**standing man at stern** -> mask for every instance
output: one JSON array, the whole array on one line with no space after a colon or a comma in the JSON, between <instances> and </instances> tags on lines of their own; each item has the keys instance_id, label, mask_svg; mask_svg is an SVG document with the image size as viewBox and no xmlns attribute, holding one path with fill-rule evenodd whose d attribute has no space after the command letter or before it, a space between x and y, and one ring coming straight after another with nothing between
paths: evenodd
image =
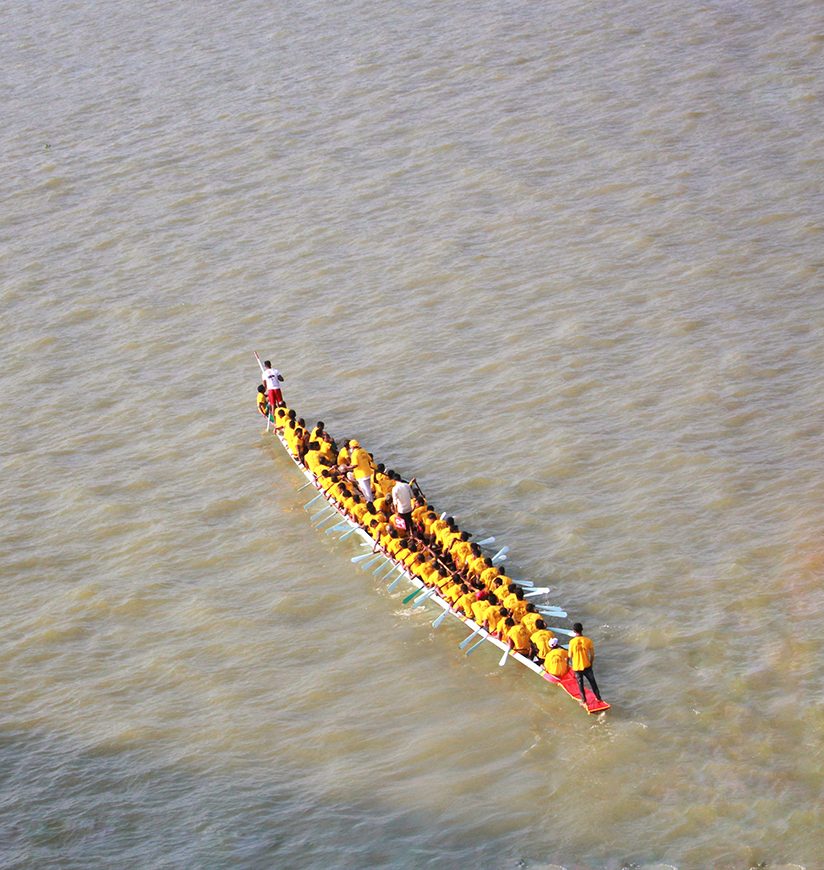
<instances>
[{"instance_id":1,"label":"standing man at stern","mask_svg":"<svg viewBox=\"0 0 824 870\"><path fill-rule=\"evenodd\" d=\"M575 675L580 692L582 705L586 706L584 683L584 676L588 680L595 696L598 700L602 700L593 672L595 654L592 640L583 635L583 626L580 622L573 624L574 637L570 640L568 653L572 669Z\"/></svg>"},{"instance_id":2,"label":"standing man at stern","mask_svg":"<svg viewBox=\"0 0 824 870\"><path fill-rule=\"evenodd\" d=\"M273 369L270 360L265 360L262 375L263 383L266 387L269 406L270 410L285 405L279 383L284 382L284 378L278 370Z\"/></svg>"}]
</instances>

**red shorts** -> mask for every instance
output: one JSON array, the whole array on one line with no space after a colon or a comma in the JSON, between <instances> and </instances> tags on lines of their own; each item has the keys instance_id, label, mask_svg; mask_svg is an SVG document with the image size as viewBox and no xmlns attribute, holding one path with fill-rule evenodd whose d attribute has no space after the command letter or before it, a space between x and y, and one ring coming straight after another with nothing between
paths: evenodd
<instances>
[{"instance_id":1,"label":"red shorts","mask_svg":"<svg viewBox=\"0 0 824 870\"><path fill-rule=\"evenodd\" d=\"M283 404L282 394L280 389L269 389L267 393L270 410Z\"/></svg>"}]
</instances>

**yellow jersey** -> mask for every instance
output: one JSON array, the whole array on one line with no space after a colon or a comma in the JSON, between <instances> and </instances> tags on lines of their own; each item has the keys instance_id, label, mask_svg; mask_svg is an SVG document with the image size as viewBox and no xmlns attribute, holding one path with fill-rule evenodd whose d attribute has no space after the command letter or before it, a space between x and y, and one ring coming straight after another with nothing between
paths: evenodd
<instances>
[{"instance_id":1,"label":"yellow jersey","mask_svg":"<svg viewBox=\"0 0 824 870\"><path fill-rule=\"evenodd\" d=\"M584 636L575 636L570 640L569 647L569 657L572 662L572 669L576 671L582 671L591 666L594 658L594 646L592 641L588 638Z\"/></svg>"},{"instance_id":2,"label":"yellow jersey","mask_svg":"<svg viewBox=\"0 0 824 870\"><path fill-rule=\"evenodd\" d=\"M486 561L485 557L481 555L468 561L466 567L468 572L476 577L486 569Z\"/></svg>"},{"instance_id":3,"label":"yellow jersey","mask_svg":"<svg viewBox=\"0 0 824 870\"><path fill-rule=\"evenodd\" d=\"M354 465L354 475L356 479L371 478L373 470L372 462L367 451L361 447L357 447L353 452L351 456L351 464Z\"/></svg>"},{"instance_id":4,"label":"yellow jersey","mask_svg":"<svg viewBox=\"0 0 824 870\"><path fill-rule=\"evenodd\" d=\"M521 622L526 613L527 602L525 601L516 599L516 602L510 609L512 617L516 622Z\"/></svg>"},{"instance_id":5,"label":"yellow jersey","mask_svg":"<svg viewBox=\"0 0 824 870\"><path fill-rule=\"evenodd\" d=\"M514 649L518 652L524 654L528 654L530 650L530 639L527 630L520 624L516 624L510 627L506 633L506 637L512 644Z\"/></svg>"},{"instance_id":6,"label":"yellow jersey","mask_svg":"<svg viewBox=\"0 0 824 870\"><path fill-rule=\"evenodd\" d=\"M457 601L457 607L467 615L471 615L471 606L475 599L475 592L470 591L470 592L463 594Z\"/></svg>"},{"instance_id":7,"label":"yellow jersey","mask_svg":"<svg viewBox=\"0 0 824 870\"><path fill-rule=\"evenodd\" d=\"M487 621L488 630L492 633L496 633L503 628L503 621L505 618L502 614L502 607L499 605L490 605L487 610L485 617Z\"/></svg>"},{"instance_id":8,"label":"yellow jersey","mask_svg":"<svg viewBox=\"0 0 824 870\"><path fill-rule=\"evenodd\" d=\"M535 647L538 655L541 659L545 659L550 651L549 642L555 636L552 632L546 629L542 629L531 633L530 640Z\"/></svg>"},{"instance_id":9,"label":"yellow jersey","mask_svg":"<svg viewBox=\"0 0 824 870\"><path fill-rule=\"evenodd\" d=\"M462 595L459 583L451 582L442 588L442 596L449 602L454 605L460 597Z\"/></svg>"},{"instance_id":10,"label":"yellow jersey","mask_svg":"<svg viewBox=\"0 0 824 870\"><path fill-rule=\"evenodd\" d=\"M482 571L479 578L480 582L488 589L491 589L493 580L501 573L498 567L490 567Z\"/></svg>"},{"instance_id":11,"label":"yellow jersey","mask_svg":"<svg viewBox=\"0 0 824 870\"><path fill-rule=\"evenodd\" d=\"M554 649L549 650L544 663L545 669L554 676L560 678L564 676L569 670L568 661L568 654L566 650L559 646Z\"/></svg>"},{"instance_id":12,"label":"yellow jersey","mask_svg":"<svg viewBox=\"0 0 824 870\"><path fill-rule=\"evenodd\" d=\"M542 618L541 614L534 612L526 612L520 621L527 629L530 633L531 636L536 630L536 622Z\"/></svg>"},{"instance_id":13,"label":"yellow jersey","mask_svg":"<svg viewBox=\"0 0 824 870\"><path fill-rule=\"evenodd\" d=\"M490 606L489 602L485 600L474 601L471 607L474 621L479 625L482 625L484 621L486 612Z\"/></svg>"}]
</instances>

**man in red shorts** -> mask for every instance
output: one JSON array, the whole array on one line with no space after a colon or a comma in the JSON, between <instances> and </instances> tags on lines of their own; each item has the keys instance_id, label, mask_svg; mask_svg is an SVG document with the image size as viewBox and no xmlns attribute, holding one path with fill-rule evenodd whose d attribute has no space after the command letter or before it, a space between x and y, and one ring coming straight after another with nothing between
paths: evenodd
<instances>
[{"instance_id":1,"label":"man in red shorts","mask_svg":"<svg viewBox=\"0 0 824 870\"><path fill-rule=\"evenodd\" d=\"M262 374L263 382L266 387L270 411L285 404L280 387L280 383L285 381L282 375L278 370L272 368L271 361L264 361L264 368Z\"/></svg>"}]
</instances>

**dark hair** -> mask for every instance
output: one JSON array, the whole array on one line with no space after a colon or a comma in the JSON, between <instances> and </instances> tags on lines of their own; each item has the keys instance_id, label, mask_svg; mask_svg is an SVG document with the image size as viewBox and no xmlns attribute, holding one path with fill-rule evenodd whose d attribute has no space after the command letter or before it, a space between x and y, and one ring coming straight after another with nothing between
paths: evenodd
<instances>
[{"instance_id":1,"label":"dark hair","mask_svg":"<svg viewBox=\"0 0 824 870\"><path fill-rule=\"evenodd\" d=\"M583 627L581 623L577 622L573 624L573 629L576 633L581 634L583 633Z\"/></svg>"},{"instance_id":2,"label":"dark hair","mask_svg":"<svg viewBox=\"0 0 824 870\"><path fill-rule=\"evenodd\" d=\"M269 360L265 360L264 362L264 366L267 367L271 368L271 363Z\"/></svg>"},{"instance_id":3,"label":"dark hair","mask_svg":"<svg viewBox=\"0 0 824 870\"><path fill-rule=\"evenodd\" d=\"M265 395L266 390L264 386L261 384L262 385L258 386L258 392L260 393L264 393Z\"/></svg>"},{"instance_id":4,"label":"dark hair","mask_svg":"<svg viewBox=\"0 0 824 870\"><path fill-rule=\"evenodd\" d=\"M323 431L324 427L324 425L323 421L318 421L315 428L319 432Z\"/></svg>"},{"instance_id":5,"label":"dark hair","mask_svg":"<svg viewBox=\"0 0 824 870\"><path fill-rule=\"evenodd\" d=\"M545 622L541 619L537 619L535 623L535 624L537 630L541 630L545 628L546 627Z\"/></svg>"},{"instance_id":6,"label":"dark hair","mask_svg":"<svg viewBox=\"0 0 824 870\"><path fill-rule=\"evenodd\" d=\"M505 621L505 625L508 626L513 626L514 622L512 618L510 617L506 617Z\"/></svg>"},{"instance_id":7,"label":"dark hair","mask_svg":"<svg viewBox=\"0 0 824 870\"><path fill-rule=\"evenodd\" d=\"M367 508L370 513L375 513L375 508L374 501L370 501L368 502L367 503Z\"/></svg>"}]
</instances>

